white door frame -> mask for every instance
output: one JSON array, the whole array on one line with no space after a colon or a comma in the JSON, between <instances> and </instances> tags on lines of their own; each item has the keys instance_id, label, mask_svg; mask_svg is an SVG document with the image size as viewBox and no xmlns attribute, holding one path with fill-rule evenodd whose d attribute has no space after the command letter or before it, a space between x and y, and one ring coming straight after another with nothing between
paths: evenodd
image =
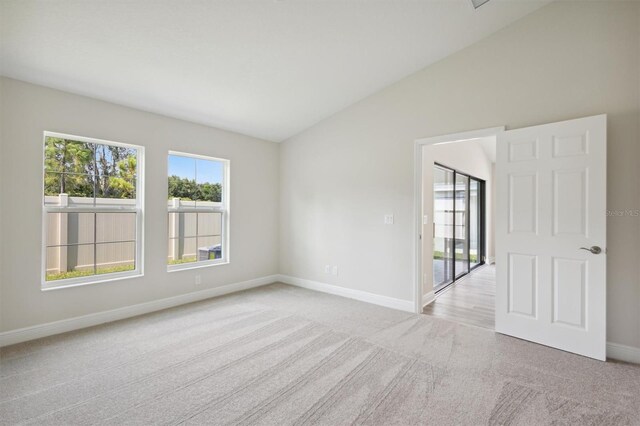
<instances>
[{"instance_id":1,"label":"white door frame","mask_svg":"<svg viewBox=\"0 0 640 426\"><path fill-rule=\"evenodd\" d=\"M422 147L447 142L458 142L489 137L497 137L498 134L505 131L505 126L494 127L432 137L417 139L414 143L414 269L415 273L414 278L414 309L415 313L421 313L423 308L423 286L422 277L423 273L422 246L422 241L421 236L423 223L422 208L423 180ZM495 194L495 198L501 195Z\"/></svg>"}]
</instances>

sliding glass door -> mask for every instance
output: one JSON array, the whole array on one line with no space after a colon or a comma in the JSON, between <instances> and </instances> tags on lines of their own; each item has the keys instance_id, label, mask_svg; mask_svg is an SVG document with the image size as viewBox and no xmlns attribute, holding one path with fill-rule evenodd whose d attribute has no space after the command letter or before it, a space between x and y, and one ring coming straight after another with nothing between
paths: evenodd
<instances>
[{"instance_id":1,"label":"sliding glass door","mask_svg":"<svg viewBox=\"0 0 640 426\"><path fill-rule=\"evenodd\" d=\"M457 173L454 174L455 182L454 226L455 240L455 277L456 279L469 272L469 245L468 243L469 229L467 221L468 215L468 192L469 179L467 176Z\"/></svg>"},{"instance_id":2,"label":"sliding glass door","mask_svg":"<svg viewBox=\"0 0 640 426\"><path fill-rule=\"evenodd\" d=\"M452 265L453 253L454 230L453 225L454 220L453 216L454 210L454 171L440 167L434 167L434 183L433 187L434 207L433 219L434 223L433 232L434 241L433 252L433 280L435 288L445 286L453 282L454 278Z\"/></svg>"},{"instance_id":3,"label":"sliding glass door","mask_svg":"<svg viewBox=\"0 0 640 426\"><path fill-rule=\"evenodd\" d=\"M469 184L469 264L471 269L481 264L481 251L483 240L483 236L481 232L482 227L481 218L482 205L481 190L481 181L471 178Z\"/></svg>"},{"instance_id":4,"label":"sliding glass door","mask_svg":"<svg viewBox=\"0 0 640 426\"><path fill-rule=\"evenodd\" d=\"M483 263L483 254L484 228L482 219L484 210L483 181L450 168L440 165L434 165L433 196L434 200L433 227L433 280L435 292L440 291L457 279L467 274L472 269Z\"/></svg>"}]
</instances>

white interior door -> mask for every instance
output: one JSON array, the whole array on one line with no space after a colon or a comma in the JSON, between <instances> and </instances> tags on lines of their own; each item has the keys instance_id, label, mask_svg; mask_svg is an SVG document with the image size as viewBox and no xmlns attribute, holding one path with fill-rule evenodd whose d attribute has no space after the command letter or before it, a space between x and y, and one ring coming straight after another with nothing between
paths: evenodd
<instances>
[{"instance_id":1,"label":"white interior door","mask_svg":"<svg viewBox=\"0 0 640 426\"><path fill-rule=\"evenodd\" d=\"M601 360L606 358L606 114L562 122L506 131L498 136L496 170L498 195L496 217L496 331L502 333Z\"/></svg>"}]
</instances>

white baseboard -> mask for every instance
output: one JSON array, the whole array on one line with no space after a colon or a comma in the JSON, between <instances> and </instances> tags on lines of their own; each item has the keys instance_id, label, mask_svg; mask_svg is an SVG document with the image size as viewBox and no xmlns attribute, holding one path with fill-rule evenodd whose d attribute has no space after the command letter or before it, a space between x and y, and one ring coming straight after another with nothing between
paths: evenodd
<instances>
[{"instance_id":1,"label":"white baseboard","mask_svg":"<svg viewBox=\"0 0 640 426\"><path fill-rule=\"evenodd\" d=\"M434 291L431 291L423 295L422 302L422 306L423 308L428 305L435 301L435 295Z\"/></svg>"},{"instance_id":2,"label":"white baseboard","mask_svg":"<svg viewBox=\"0 0 640 426\"><path fill-rule=\"evenodd\" d=\"M619 344L615 343L608 342L606 351L607 355L607 358L613 359L626 362L640 364L640 348L633 347Z\"/></svg>"},{"instance_id":3,"label":"white baseboard","mask_svg":"<svg viewBox=\"0 0 640 426\"><path fill-rule=\"evenodd\" d=\"M0 347L14 344L62 333L114 321L132 317L206 299L273 283L280 279L276 274L246 281L230 284L143 303L115 309L62 320L23 328L0 333Z\"/></svg>"},{"instance_id":4,"label":"white baseboard","mask_svg":"<svg viewBox=\"0 0 640 426\"><path fill-rule=\"evenodd\" d=\"M359 290L351 289L315 281L284 275L279 275L279 281L291 285L317 291L336 295L361 301L408 312L415 313L415 307L412 301L403 300L375 294Z\"/></svg>"}]
</instances>

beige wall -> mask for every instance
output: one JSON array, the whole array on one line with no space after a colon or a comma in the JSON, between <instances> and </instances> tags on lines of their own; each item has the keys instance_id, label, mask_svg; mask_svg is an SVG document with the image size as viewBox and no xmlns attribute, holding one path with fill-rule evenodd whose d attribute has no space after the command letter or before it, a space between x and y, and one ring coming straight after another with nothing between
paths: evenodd
<instances>
[{"instance_id":1,"label":"beige wall","mask_svg":"<svg viewBox=\"0 0 640 426\"><path fill-rule=\"evenodd\" d=\"M489 258L488 263L495 258L494 248L493 207L491 200L493 199L493 163L477 140L471 140L460 142L431 145L422 147L423 175L423 214L428 213L431 222L422 229L422 246L423 272L426 278L423 282L423 295L428 294L433 291L433 220L434 216L433 189L433 168L435 163L447 166L485 181L485 254ZM495 138L488 138L490 142L495 144Z\"/></svg>"},{"instance_id":2,"label":"beige wall","mask_svg":"<svg viewBox=\"0 0 640 426\"><path fill-rule=\"evenodd\" d=\"M4 249L4 236L3 227L4 229L3 221L4 213L3 213L5 205L3 191L3 178L2 174L4 145L4 101L4 85L0 83L0 330L2 330L1 326L3 314L3 305L2 301L4 300L3 293L4 267L3 269Z\"/></svg>"},{"instance_id":3,"label":"beige wall","mask_svg":"<svg viewBox=\"0 0 640 426\"><path fill-rule=\"evenodd\" d=\"M406 300L413 299L413 142L419 138L504 125L515 128L604 113L608 113L608 208L622 210L640 208L640 140L640 66L640 2L554 2L484 40L369 97L283 143L281 147L281 273ZM608 224L608 341L640 347L640 217L609 217ZM339 265L339 277L323 274L324 264ZM383 214L395 213L396 224L383 225Z\"/></svg>"},{"instance_id":4,"label":"beige wall","mask_svg":"<svg viewBox=\"0 0 640 426\"><path fill-rule=\"evenodd\" d=\"M3 250L0 264L1 304L0 331L4 331L117 308L270 275L278 273L278 186L279 150L277 144L58 91L3 78L0 82L1 97L2 153L0 168L0 198L14 201L10 204L2 203L0 232ZM40 289L42 186L42 139L44 130L135 144L145 146L145 277L43 292ZM172 150L225 158L231 160L231 264L168 274L167 269L167 150ZM202 275L202 286L196 287L194 283L196 273Z\"/></svg>"}]
</instances>

